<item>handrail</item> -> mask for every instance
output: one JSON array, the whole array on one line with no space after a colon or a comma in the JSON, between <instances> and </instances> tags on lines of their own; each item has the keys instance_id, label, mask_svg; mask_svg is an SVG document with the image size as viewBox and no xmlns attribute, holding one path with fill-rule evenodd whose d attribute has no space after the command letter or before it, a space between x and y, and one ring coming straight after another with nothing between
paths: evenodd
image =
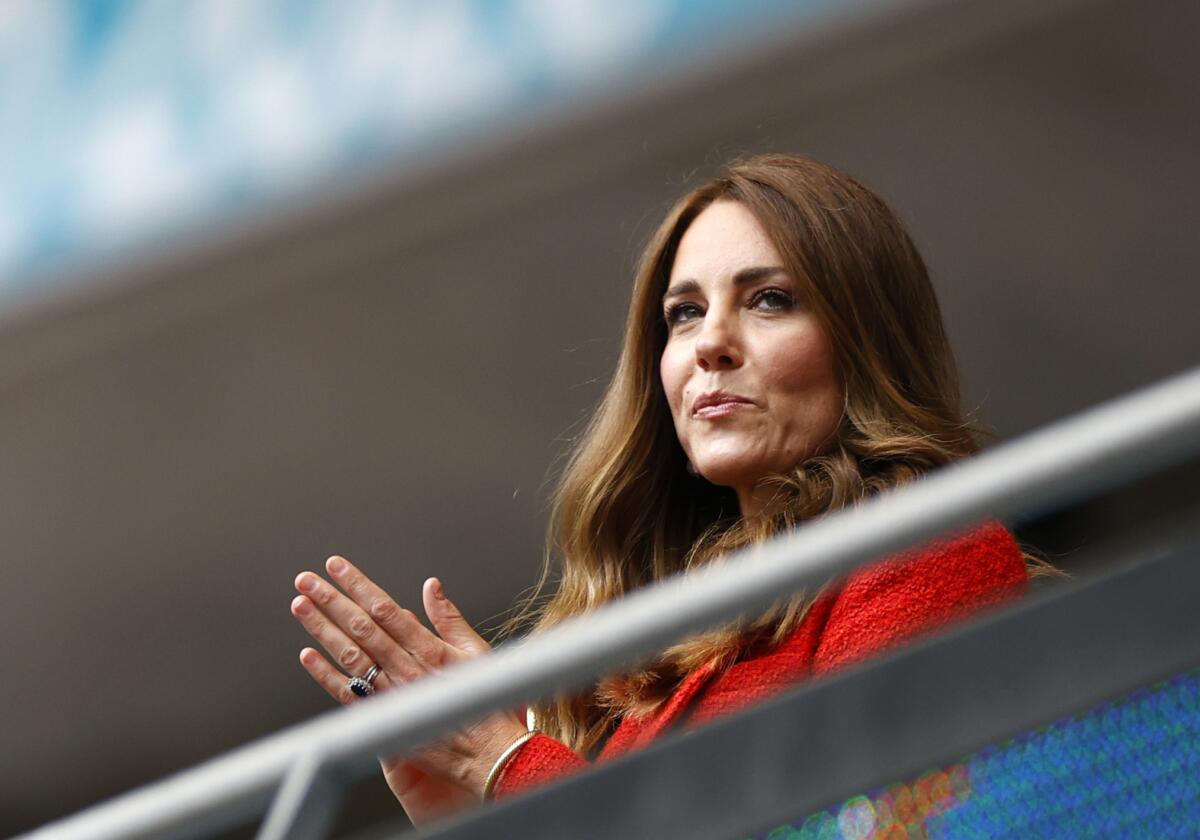
<instances>
[{"instance_id":1,"label":"handrail","mask_svg":"<svg viewBox=\"0 0 1200 840\"><path fill-rule=\"evenodd\" d=\"M683 836L691 840L725 840L742 837L828 838L799 820L867 796L883 808L873 830L857 821L833 837L921 837L921 831L887 833L887 798L871 795L957 764L966 769L966 784L955 792L975 801L966 809L990 812L998 836L1021 836L1014 811L1045 822L1024 826L1030 836L1078 837L1097 822L1058 822L1071 797L1064 789L1082 785L1093 793L1089 815L1128 806L1124 836L1164 836L1142 809L1156 797L1176 821L1174 828L1198 827L1170 835L1200 837L1200 802L1155 779L1156 770L1174 776L1200 775L1196 705L1176 696L1181 705L1168 712L1171 746L1154 747L1155 738L1143 730L1134 738L1119 724L1104 730L1105 748L1092 756L1113 772L1101 790L1061 740L1056 751L1067 776L1053 777L1024 747L1042 741L1047 725L1080 749L1085 739L1076 716L1095 718L1096 710L1190 671L1200 679L1200 624L1194 618L1200 593L1200 523L1187 517L1156 519L1120 548L1120 562L1069 586L1052 587L935 636L902 646L856 667L802 683L772 699L597 766L593 770L436 825L421 835L423 840L562 840L634 840ZM962 814L925 811L915 785L912 811L889 816L925 824L931 836L954 838L980 836L963 830ZM1027 782L1018 804L1002 800L1013 791L992 775ZM1140 767L1130 775L1133 753L1141 753ZM1145 793L1129 791L1136 776ZM1195 758L1168 769L1190 751ZM1005 754L1002 771L992 759ZM1118 792L1124 774L1125 798Z\"/></svg>"},{"instance_id":2,"label":"handrail","mask_svg":"<svg viewBox=\"0 0 1200 840\"><path fill-rule=\"evenodd\" d=\"M165 779L45 826L27 836L39 838L114 838L188 836L214 831L261 812L294 763L316 753L343 778L375 771L374 755L404 752L448 729L494 710L586 683L690 633L776 601L781 594L821 583L867 562L987 516L1021 517L1092 494L1200 451L1200 367L1147 388L1063 420L938 471L910 485L825 518L740 554L737 559L653 585L603 608L375 700L332 711Z\"/></svg>"}]
</instances>

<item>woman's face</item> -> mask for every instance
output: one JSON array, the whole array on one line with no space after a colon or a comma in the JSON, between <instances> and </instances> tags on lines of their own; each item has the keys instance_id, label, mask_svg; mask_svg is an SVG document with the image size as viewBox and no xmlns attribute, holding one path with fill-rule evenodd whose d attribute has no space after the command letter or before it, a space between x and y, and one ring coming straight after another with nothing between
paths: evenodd
<instances>
[{"instance_id":1,"label":"woman's face","mask_svg":"<svg viewBox=\"0 0 1200 840\"><path fill-rule=\"evenodd\" d=\"M737 201L715 201L698 215L681 238L663 301L668 337L660 364L661 378L679 441L695 469L710 482L736 490L743 515L756 511L763 500L755 498L755 488L764 477L787 472L818 451L833 437L842 417L843 399L830 342L814 314L799 300L799 286L783 269L781 258L754 216Z\"/></svg>"}]
</instances>

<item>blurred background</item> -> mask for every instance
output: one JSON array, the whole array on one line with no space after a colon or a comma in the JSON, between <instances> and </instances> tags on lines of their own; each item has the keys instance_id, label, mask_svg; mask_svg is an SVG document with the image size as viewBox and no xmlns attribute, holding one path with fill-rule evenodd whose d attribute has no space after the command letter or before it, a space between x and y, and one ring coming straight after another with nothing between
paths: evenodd
<instances>
[{"instance_id":1,"label":"blurred background","mask_svg":"<svg viewBox=\"0 0 1200 840\"><path fill-rule=\"evenodd\" d=\"M529 0L454 2L4 0L0 4L0 541L4 584L0 613L0 835L21 832L330 708L295 660L306 637L287 612L295 574L341 552L414 606L422 579L436 573L469 616L490 627L539 573L548 488L613 368L636 255L672 200L731 157L771 150L805 153L855 174L899 210L930 263L963 371L968 402L1002 440L1197 363L1200 102L1195 44L1200 8L1187 0L778 0ZM1079 576L1102 563L1113 532L1200 510L1192 463L1155 480L1022 527L1024 540ZM340 830L352 835L377 816L402 818L378 779L349 805Z\"/></svg>"}]
</instances>

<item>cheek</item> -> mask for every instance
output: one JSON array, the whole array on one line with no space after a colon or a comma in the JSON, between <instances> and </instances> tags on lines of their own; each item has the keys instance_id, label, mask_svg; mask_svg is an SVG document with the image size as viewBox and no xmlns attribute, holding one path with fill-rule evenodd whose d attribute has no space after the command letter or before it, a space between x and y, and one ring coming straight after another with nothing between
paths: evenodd
<instances>
[{"instance_id":1,"label":"cheek","mask_svg":"<svg viewBox=\"0 0 1200 840\"><path fill-rule=\"evenodd\" d=\"M673 416L677 418L683 397L683 391L686 384L687 367L682 364L683 360L678 349L668 345L660 358L660 378L665 396Z\"/></svg>"},{"instance_id":2,"label":"cheek","mask_svg":"<svg viewBox=\"0 0 1200 840\"><path fill-rule=\"evenodd\" d=\"M823 334L814 330L805 330L790 341L780 343L770 359L769 376L774 387L782 397L799 400L802 415L814 419L832 413L841 414L842 390L834 362L832 350Z\"/></svg>"}]
</instances>

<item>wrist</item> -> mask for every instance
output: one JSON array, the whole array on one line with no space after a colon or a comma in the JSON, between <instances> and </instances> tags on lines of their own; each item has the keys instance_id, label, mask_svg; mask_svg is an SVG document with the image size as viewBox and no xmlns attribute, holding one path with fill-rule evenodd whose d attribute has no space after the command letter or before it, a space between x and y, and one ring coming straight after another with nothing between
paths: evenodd
<instances>
[{"instance_id":1,"label":"wrist","mask_svg":"<svg viewBox=\"0 0 1200 840\"><path fill-rule=\"evenodd\" d=\"M489 767L481 788L481 799L485 801L493 799L496 788L508 766L522 747L537 734L537 730L527 729L522 729L512 738L507 741L491 763Z\"/></svg>"}]
</instances>

